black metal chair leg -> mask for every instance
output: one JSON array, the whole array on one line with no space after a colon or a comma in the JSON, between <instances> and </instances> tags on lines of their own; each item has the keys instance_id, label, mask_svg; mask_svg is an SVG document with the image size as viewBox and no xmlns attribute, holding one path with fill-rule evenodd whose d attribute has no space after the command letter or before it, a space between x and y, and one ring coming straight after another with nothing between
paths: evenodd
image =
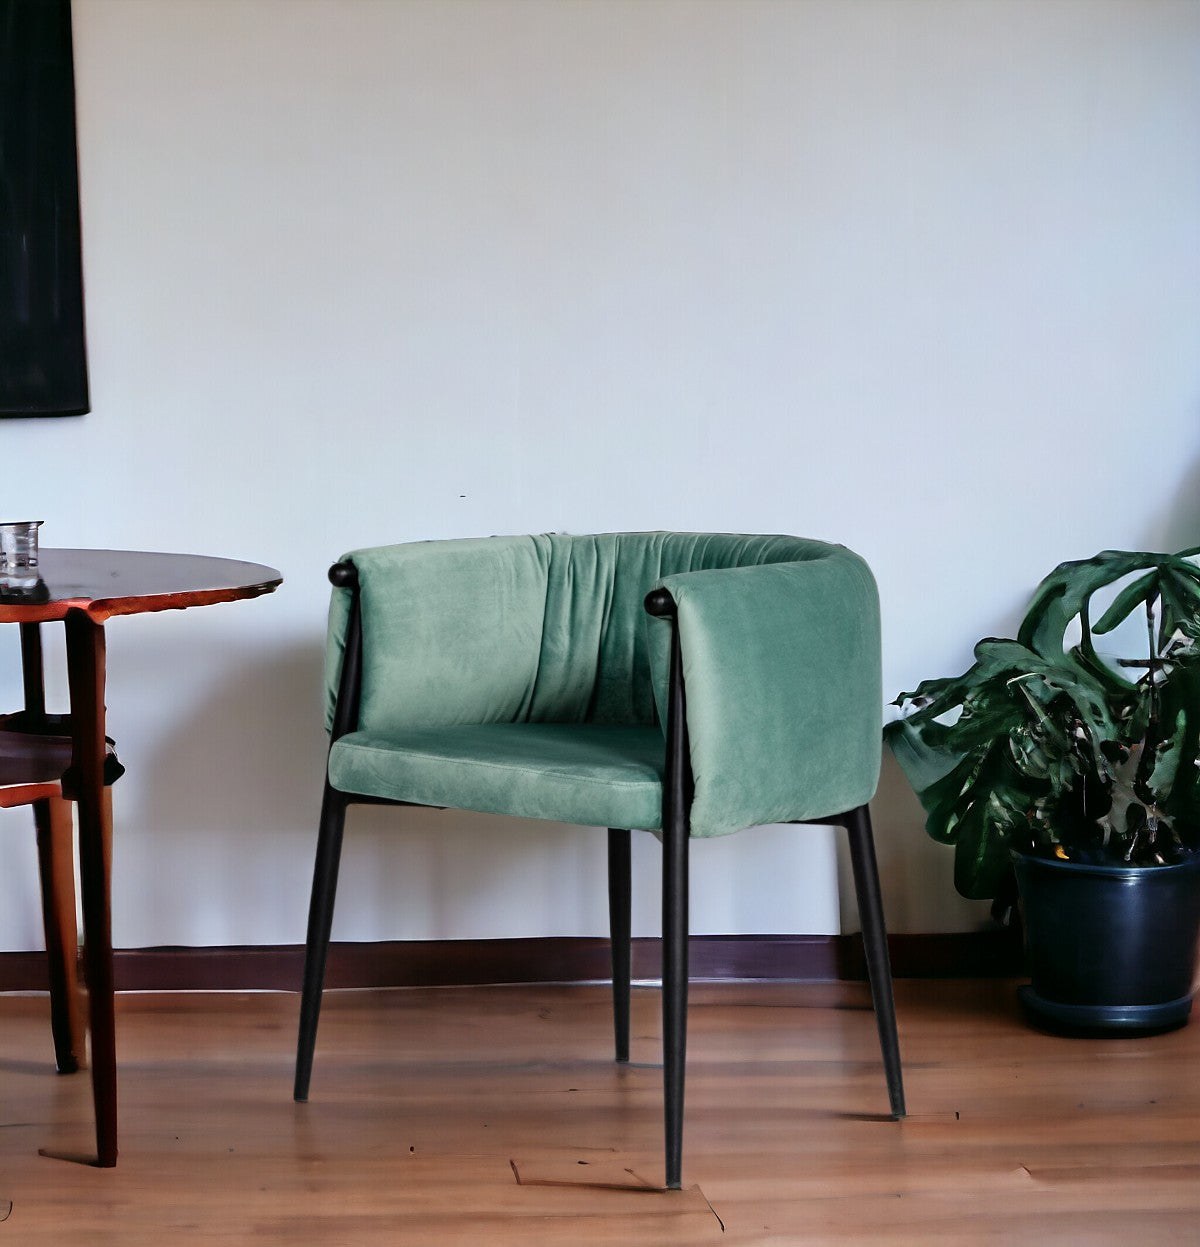
<instances>
[{"instance_id":1,"label":"black metal chair leg","mask_svg":"<svg viewBox=\"0 0 1200 1247\"><path fill-rule=\"evenodd\" d=\"M305 966L299 1028L294 1091L294 1100L304 1102L308 1096L332 922L347 801L346 797L326 783L322 807L309 915Z\"/></svg>"},{"instance_id":2,"label":"black metal chair leg","mask_svg":"<svg viewBox=\"0 0 1200 1247\"><path fill-rule=\"evenodd\" d=\"M875 850L868 808L864 805L848 813L844 819L848 835L856 891L873 1002L885 1070L892 1115L899 1120L906 1114L890 964Z\"/></svg>"},{"instance_id":3,"label":"black metal chair leg","mask_svg":"<svg viewBox=\"0 0 1200 1247\"><path fill-rule=\"evenodd\" d=\"M687 1029L688 979L688 856L689 838L686 824L664 832L663 853L663 910L662 997L664 1062L665 1168L667 1189L681 1188L682 1143Z\"/></svg>"},{"instance_id":4,"label":"black metal chair leg","mask_svg":"<svg viewBox=\"0 0 1200 1247\"><path fill-rule=\"evenodd\" d=\"M629 1058L631 956L631 834L629 830L610 828L608 832L608 874L615 1058L619 1062L627 1062Z\"/></svg>"},{"instance_id":5,"label":"black metal chair leg","mask_svg":"<svg viewBox=\"0 0 1200 1247\"><path fill-rule=\"evenodd\" d=\"M688 854L690 835L691 770L685 712L685 696L678 626L672 628L663 814L662 923L662 991L664 1074L665 1175L667 1189L681 1189L688 986Z\"/></svg>"}]
</instances>

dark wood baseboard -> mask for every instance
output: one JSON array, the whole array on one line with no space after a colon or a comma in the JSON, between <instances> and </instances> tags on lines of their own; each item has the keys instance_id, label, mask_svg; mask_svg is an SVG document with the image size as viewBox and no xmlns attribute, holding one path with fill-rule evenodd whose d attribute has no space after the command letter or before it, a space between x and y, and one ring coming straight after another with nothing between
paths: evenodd
<instances>
[{"instance_id":1,"label":"dark wood baseboard","mask_svg":"<svg viewBox=\"0 0 1200 1247\"><path fill-rule=\"evenodd\" d=\"M595 981L610 978L608 944L603 938L549 938L332 944L325 983L331 988L357 988ZM115 952L116 987L120 991L204 990L299 990L304 951L299 945L126 949ZM858 936L693 936L690 943L691 976L697 980L734 981L763 980L825 981L865 979L867 972ZM1018 974L1021 966L1020 949L1011 933L998 929L980 932L891 936L889 940L894 976L915 978L994 977ZM44 952L0 952L0 992L45 990L46 966ZM636 980L659 977L659 942L654 939L634 939L633 973Z\"/></svg>"}]
</instances>

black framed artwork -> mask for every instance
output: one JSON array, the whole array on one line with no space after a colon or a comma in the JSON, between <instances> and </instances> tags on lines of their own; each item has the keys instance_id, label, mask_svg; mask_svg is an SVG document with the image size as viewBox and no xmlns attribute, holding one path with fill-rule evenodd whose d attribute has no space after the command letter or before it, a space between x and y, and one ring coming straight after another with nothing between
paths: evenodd
<instances>
[{"instance_id":1,"label":"black framed artwork","mask_svg":"<svg viewBox=\"0 0 1200 1247\"><path fill-rule=\"evenodd\" d=\"M80 415L89 409L84 321L70 0L0 0L0 417Z\"/></svg>"}]
</instances>

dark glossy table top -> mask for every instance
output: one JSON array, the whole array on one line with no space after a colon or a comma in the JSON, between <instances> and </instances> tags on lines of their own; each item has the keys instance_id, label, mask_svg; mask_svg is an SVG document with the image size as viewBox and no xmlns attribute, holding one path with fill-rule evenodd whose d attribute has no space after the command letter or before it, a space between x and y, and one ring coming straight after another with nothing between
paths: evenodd
<instances>
[{"instance_id":1,"label":"dark glossy table top","mask_svg":"<svg viewBox=\"0 0 1200 1247\"><path fill-rule=\"evenodd\" d=\"M40 583L30 590L0 590L0 623L60 620L72 609L83 610L98 622L113 616L183 608L260 596L272 592L282 581L278 570L254 563L202 555L117 550L59 549L42 547L39 552Z\"/></svg>"}]
</instances>

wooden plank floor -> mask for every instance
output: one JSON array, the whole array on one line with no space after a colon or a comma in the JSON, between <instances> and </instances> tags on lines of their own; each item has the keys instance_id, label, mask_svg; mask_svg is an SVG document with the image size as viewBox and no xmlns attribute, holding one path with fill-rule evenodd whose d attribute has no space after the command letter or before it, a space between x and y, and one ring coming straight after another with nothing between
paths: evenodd
<instances>
[{"instance_id":1,"label":"wooden plank floor","mask_svg":"<svg viewBox=\"0 0 1200 1247\"><path fill-rule=\"evenodd\" d=\"M860 985L710 985L693 987L683 1193L661 1192L657 992L635 990L633 1065L612 1063L607 991L596 987L485 988L343 993L327 997L309 1105L290 1099L297 998L289 995L156 995L119 998L121 1153L118 1169L105 1171L39 1156L38 1148L80 1152L92 1146L88 1077L53 1074L46 998L0 996L0 1215L0 1246L191 1244L419 1245L768 1244L1174 1244L1200 1241L1200 1023L1154 1039L1072 1040L1039 1035L1021 1021L1010 982L897 983L910 1118L890 1123L868 996Z\"/></svg>"}]
</instances>

